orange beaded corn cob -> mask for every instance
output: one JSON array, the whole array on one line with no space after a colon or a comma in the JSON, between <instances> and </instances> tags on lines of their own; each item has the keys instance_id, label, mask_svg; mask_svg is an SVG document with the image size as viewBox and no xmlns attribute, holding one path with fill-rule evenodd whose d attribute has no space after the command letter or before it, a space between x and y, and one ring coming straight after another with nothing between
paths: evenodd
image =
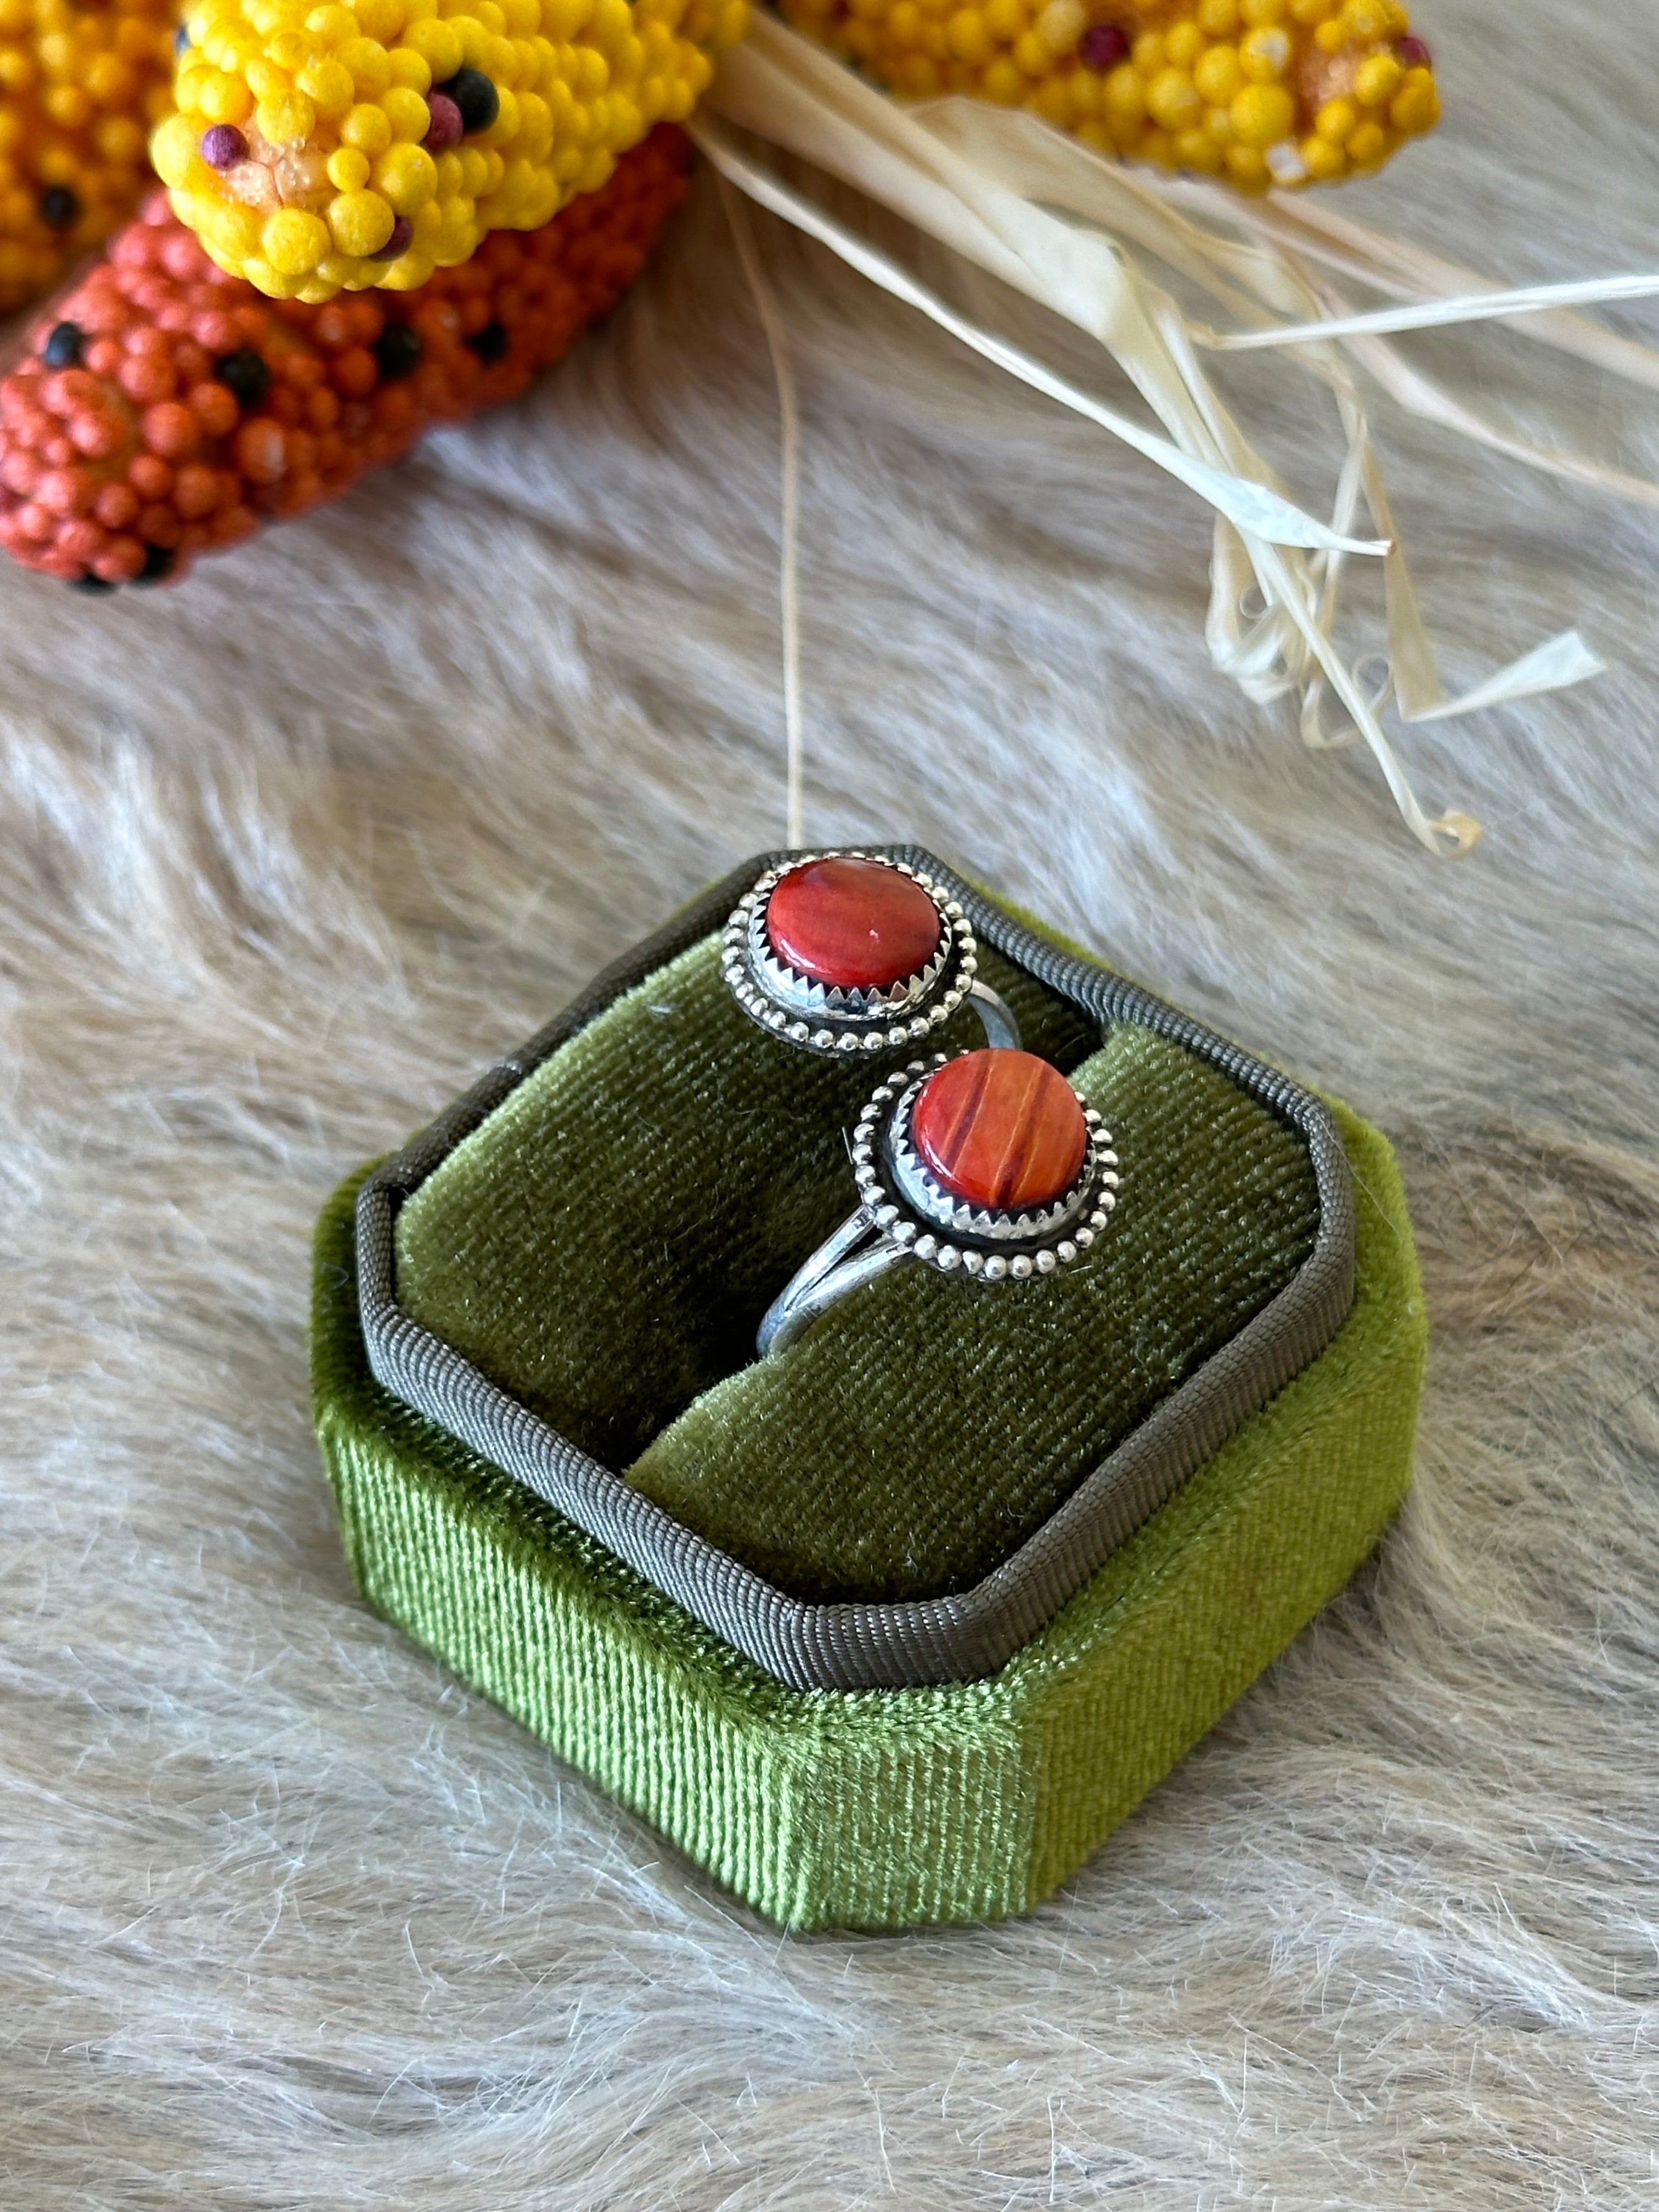
<instances>
[{"instance_id":1,"label":"orange beaded corn cob","mask_svg":"<svg viewBox=\"0 0 1659 2212\"><path fill-rule=\"evenodd\" d=\"M201 0L189 15L176 86L178 112L156 130L151 154L178 214L218 264L270 295L321 302L342 289L415 288L439 268L461 264L492 230L536 228L575 195L599 188L618 157L660 119L684 119L711 76L713 57L747 27L748 0Z\"/></svg>"},{"instance_id":2,"label":"orange beaded corn cob","mask_svg":"<svg viewBox=\"0 0 1659 2212\"><path fill-rule=\"evenodd\" d=\"M171 108L176 11L173 0L117 0L117 4L75 4L75 0L0 0L0 313L8 312L60 279L73 258L100 243L133 210L150 178L146 143L150 126Z\"/></svg>"},{"instance_id":3,"label":"orange beaded corn cob","mask_svg":"<svg viewBox=\"0 0 1659 2212\"><path fill-rule=\"evenodd\" d=\"M850 56L878 81L910 97L960 92L1032 109L1104 152L1220 177L1249 191L1371 173L1407 139L1431 129L1440 112L1430 55L1397 0L781 0L784 13L799 27Z\"/></svg>"},{"instance_id":4,"label":"orange beaded corn cob","mask_svg":"<svg viewBox=\"0 0 1659 2212\"><path fill-rule=\"evenodd\" d=\"M27 565L92 590L180 574L197 553L239 542L269 519L287 519L339 495L362 472L405 451L427 428L514 397L619 296L641 266L665 216L684 195L690 154L682 132L662 125L617 163L609 181L535 232L493 234L470 263L411 292L314 304L271 301L215 267L158 193L100 264L33 331L29 354L0 385L0 543Z\"/></svg>"}]
</instances>

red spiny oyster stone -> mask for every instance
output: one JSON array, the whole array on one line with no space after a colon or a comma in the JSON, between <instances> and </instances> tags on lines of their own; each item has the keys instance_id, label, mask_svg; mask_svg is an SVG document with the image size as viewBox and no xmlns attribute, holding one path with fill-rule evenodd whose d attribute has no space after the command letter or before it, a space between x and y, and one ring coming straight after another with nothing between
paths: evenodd
<instances>
[{"instance_id":1,"label":"red spiny oyster stone","mask_svg":"<svg viewBox=\"0 0 1659 2212\"><path fill-rule=\"evenodd\" d=\"M933 898L913 879L879 862L848 857L832 857L804 864L789 871L774 888L766 908L766 933L775 954L798 972L823 984L847 988L886 988L923 969L938 949L943 924Z\"/></svg>"},{"instance_id":2,"label":"red spiny oyster stone","mask_svg":"<svg viewBox=\"0 0 1659 2212\"><path fill-rule=\"evenodd\" d=\"M910 1134L915 1151L937 1182L950 1194L977 1206L1018 1212L1048 1204L1070 1188L1083 1165L1089 1138L1082 1109L1068 1082L1053 1066L1024 1051L986 1048L954 1059L925 1082L911 1109Z\"/></svg>"}]
</instances>

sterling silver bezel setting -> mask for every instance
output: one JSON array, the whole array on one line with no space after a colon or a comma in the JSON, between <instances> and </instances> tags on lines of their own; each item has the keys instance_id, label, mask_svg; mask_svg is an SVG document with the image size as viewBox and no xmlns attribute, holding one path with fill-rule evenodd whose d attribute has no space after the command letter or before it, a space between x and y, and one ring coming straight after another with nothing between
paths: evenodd
<instances>
[{"instance_id":1,"label":"sterling silver bezel setting","mask_svg":"<svg viewBox=\"0 0 1659 2212\"><path fill-rule=\"evenodd\" d=\"M941 1272L990 1281L1046 1276L1084 1257L1109 1224L1117 1203L1121 1167L1109 1130L1073 1085L1089 1133L1084 1164L1069 1188L1043 1207L1016 1212L977 1207L942 1189L921 1162L909 1139L910 1112L924 1082L956 1055L939 1053L895 1072L873 1092L853 1131L850 1149L862 1216L890 1243Z\"/></svg>"},{"instance_id":2,"label":"sterling silver bezel setting","mask_svg":"<svg viewBox=\"0 0 1659 2212\"><path fill-rule=\"evenodd\" d=\"M831 848L795 855L765 872L734 908L725 926L721 950L722 975L739 1006L757 1024L800 1048L832 1057L897 1049L925 1041L945 1024L968 998L978 969L978 947L971 924L959 902L923 870L880 853L855 848ZM796 969L775 954L766 930L766 914L771 894L785 876L805 866L829 859L860 860L890 868L916 884L933 901L940 918L939 945L926 966L886 989L829 986Z\"/></svg>"}]
</instances>

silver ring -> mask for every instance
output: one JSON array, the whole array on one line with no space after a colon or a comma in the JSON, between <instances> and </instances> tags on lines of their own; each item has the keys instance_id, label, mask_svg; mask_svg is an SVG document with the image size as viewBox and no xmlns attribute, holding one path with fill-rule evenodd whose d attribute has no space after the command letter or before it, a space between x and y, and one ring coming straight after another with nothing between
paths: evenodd
<instances>
[{"instance_id":1,"label":"silver ring","mask_svg":"<svg viewBox=\"0 0 1659 2212\"><path fill-rule=\"evenodd\" d=\"M922 870L874 853L842 849L803 854L766 872L735 908L725 926L721 973L741 1008L763 1028L799 1048L836 1056L905 1050L933 1036L964 1003L977 1014L991 1047L1019 1048L1018 1023L1003 999L977 976L978 948L970 921L958 902Z\"/></svg>"},{"instance_id":2,"label":"silver ring","mask_svg":"<svg viewBox=\"0 0 1659 2212\"><path fill-rule=\"evenodd\" d=\"M1105 1228L1117 1203L1119 1159L1099 1115L1051 1065L1013 1048L994 1048L914 1060L877 1087L854 1128L850 1152L860 1196L857 1209L805 1262L769 1308L757 1335L762 1358L781 1355L845 1297L897 1268L925 1263L948 1275L988 1284L1044 1278L1082 1259Z\"/></svg>"}]
</instances>

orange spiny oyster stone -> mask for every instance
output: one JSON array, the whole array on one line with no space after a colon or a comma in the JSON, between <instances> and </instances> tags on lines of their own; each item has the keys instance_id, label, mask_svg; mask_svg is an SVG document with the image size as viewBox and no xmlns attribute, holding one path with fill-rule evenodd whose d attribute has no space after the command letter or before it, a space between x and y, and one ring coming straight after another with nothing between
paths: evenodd
<instances>
[{"instance_id":1,"label":"orange spiny oyster stone","mask_svg":"<svg viewBox=\"0 0 1659 2212\"><path fill-rule=\"evenodd\" d=\"M932 896L910 878L878 861L835 855L793 868L778 882L767 903L765 930L773 950L789 967L818 982L843 988L887 988L922 970L938 949L943 923Z\"/></svg>"},{"instance_id":2,"label":"orange spiny oyster stone","mask_svg":"<svg viewBox=\"0 0 1659 2212\"><path fill-rule=\"evenodd\" d=\"M52 307L30 333L27 354L0 384L0 541L20 562L91 591L182 575L197 554L235 544L268 520L286 520L338 495L366 471L404 453L427 429L515 397L620 295L641 267L665 217L684 196L691 154L683 132L665 125L619 159L609 180L534 232L495 231L470 261L407 293L352 295L319 306L271 300L215 266L159 193L110 246L107 258Z\"/></svg>"},{"instance_id":3,"label":"orange spiny oyster stone","mask_svg":"<svg viewBox=\"0 0 1659 2212\"><path fill-rule=\"evenodd\" d=\"M994 1048L970 1052L949 1062L925 1082L910 1111L910 1136L916 1152L936 1182L951 1195L980 1207L1016 1212L1048 1204L1072 1186L1083 1165L1089 1138L1083 1109L1070 1085L1054 1066L1024 1051Z\"/></svg>"}]
</instances>

